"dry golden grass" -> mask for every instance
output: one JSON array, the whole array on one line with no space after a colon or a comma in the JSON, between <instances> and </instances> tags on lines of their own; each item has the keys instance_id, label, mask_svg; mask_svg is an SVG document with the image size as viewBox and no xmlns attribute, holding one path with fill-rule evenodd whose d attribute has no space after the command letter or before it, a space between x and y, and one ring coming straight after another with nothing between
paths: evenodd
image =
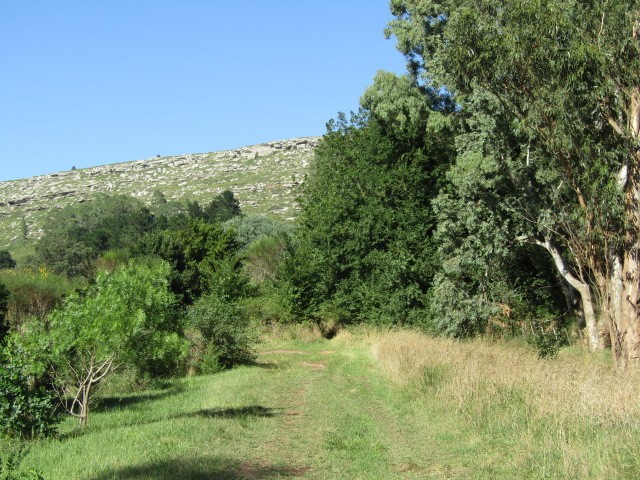
<instances>
[{"instance_id":1,"label":"dry golden grass","mask_svg":"<svg viewBox=\"0 0 640 480\"><path fill-rule=\"evenodd\" d=\"M364 336L371 346L374 356L390 379L400 384L427 384L438 395L462 409L471 402L485 401L498 402L518 394L526 404L532 415L546 415L569 418L578 417L602 424L632 424L640 426L640 371L617 372L612 362L602 356L575 349L562 350L556 358L540 359L533 348L515 343L497 342L480 339L465 341L431 337L416 331L400 330L385 332L368 332Z\"/></svg>"}]
</instances>

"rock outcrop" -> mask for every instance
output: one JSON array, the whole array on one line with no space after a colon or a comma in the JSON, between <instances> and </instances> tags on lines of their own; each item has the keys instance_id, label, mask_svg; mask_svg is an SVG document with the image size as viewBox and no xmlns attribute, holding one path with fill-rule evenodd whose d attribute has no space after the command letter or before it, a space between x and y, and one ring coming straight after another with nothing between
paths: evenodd
<instances>
[{"instance_id":1,"label":"rock outcrop","mask_svg":"<svg viewBox=\"0 0 640 480\"><path fill-rule=\"evenodd\" d=\"M49 210L88 200L97 193L133 195L148 203L154 191L162 191L168 199L186 199L207 202L225 189L232 190L239 199L244 212L269 214L292 220L296 213L296 187L304 181L308 165L320 137L305 137L250 146L228 151L155 158L68 171L0 183L0 248L15 242L26 228L31 239L42 235L42 222Z\"/></svg>"}]
</instances>

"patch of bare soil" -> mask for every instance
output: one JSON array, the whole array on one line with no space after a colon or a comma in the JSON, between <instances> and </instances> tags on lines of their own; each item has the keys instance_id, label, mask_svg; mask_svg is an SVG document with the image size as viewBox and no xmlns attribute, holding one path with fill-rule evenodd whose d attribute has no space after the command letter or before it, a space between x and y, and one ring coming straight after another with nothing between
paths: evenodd
<instances>
[{"instance_id":1,"label":"patch of bare soil","mask_svg":"<svg viewBox=\"0 0 640 480\"><path fill-rule=\"evenodd\" d=\"M318 354L322 355L329 355L335 353L335 351L333 350L326 350L318 352L320 353Z\"/></svg>"},{"instance_id":2,"label":"patch of bare soil","mask_svg":"<svg viewBox=\"0 0 640 480\"><path fill-rule=\"evenodd\" d=\"M320 371L326 369L326 365L324 363L320 363L306 362L304 361L299 363L302 365L308 367L312 370L316 371Z\"/></svg>"},{"instance_id":3,"label":"patch of bare soil","mask_svg":"<svg viewBox=\"0 0 640 480\"><path fill-rule=\"evenodd\" d=\"M299 354L308 355L309 353L304 351L296 350L273 350L271 351L259 352L258 355L262 355L281 354Z\"/></svg>"},{"instance_id":4,"label":"patch of bare soil","mask_svg":"<svg viewBox=\"0 0 640 480\"><path fill-rule=\"evenodd\" d=\"M289 478L300 477L306 474L310 470L309 467L280 467L263 462L258 463L244 463L239 466L237 472L239 478L249 480L256 480L272 478L275 476Z\"/></svg>"}]
</instances>

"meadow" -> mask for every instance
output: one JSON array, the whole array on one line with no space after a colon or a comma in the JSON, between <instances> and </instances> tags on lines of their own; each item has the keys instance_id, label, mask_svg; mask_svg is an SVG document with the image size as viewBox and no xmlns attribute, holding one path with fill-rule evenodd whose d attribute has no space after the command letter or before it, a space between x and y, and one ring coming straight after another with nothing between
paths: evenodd
<instances>
[{"instance_id":1,"label":"meadow","mask_svg":"<svg viewBox=\"0 0 640 480\"><path fill-rule=\"evenodd\" d=\"M63 424L58 438L33 442L22 466L40 470L46 479L266 479L289 478L324 479L494 479L637 478L640 473L640 404L638 376L617 376L610 357L589 355L577 347L562 349L556 358L540 359L532 347L517 343L493 342L481 339L463 342L430 337L416 331L361 329L341 332L332 340L323 339L315 329L299 327L271 331L261 339L257 364L215 374L180 379L160 388L119 395L116 383L105 387L88 428L82 431L71 419Z\"/></svg>"}]
</instances>

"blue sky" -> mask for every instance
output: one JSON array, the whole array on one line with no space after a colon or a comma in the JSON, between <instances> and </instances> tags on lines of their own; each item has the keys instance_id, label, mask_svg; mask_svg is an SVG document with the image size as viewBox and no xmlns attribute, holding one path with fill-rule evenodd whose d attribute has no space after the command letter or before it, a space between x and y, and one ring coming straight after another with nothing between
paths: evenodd
<instances>
[{"instance_id":1,"label":"blue sky","mask_svg":"<svg viewBox=\"0 0 640 480\"><path fill-rule=\"evenodd\" d=\"M394 42L384 38L383 29L391 18L387 0L247 0L240 2L213 0L60 0L0 1L0 181L53 172L165 155L223 150L274 140L325 133L325 123L340 111L356 110L359 98L379 68L402 74L405 63Z\"/></svg>"}]
</instances>

